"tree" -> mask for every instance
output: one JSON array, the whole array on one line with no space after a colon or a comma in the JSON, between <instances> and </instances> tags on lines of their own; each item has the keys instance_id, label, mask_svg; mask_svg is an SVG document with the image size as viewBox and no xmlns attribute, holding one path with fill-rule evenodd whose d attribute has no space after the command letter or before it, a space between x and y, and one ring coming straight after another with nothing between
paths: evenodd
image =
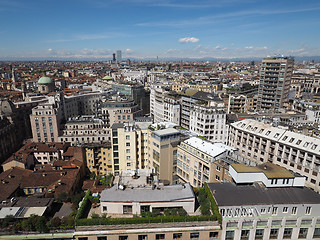
<instances>
[{"instance_id":1,"label":"tree","mask_svg":"<svg viewBox=\"0 0 320 240\"><path fill-rule=\"evenodd\" d=\"M38 232L43 233L49 232L49 230L46 224L46 218L43 216L41 216L41 218L40 216L36 222L35 227Z\"/></svg>"},{"instance_id":2,"label":"tree","mask_svg":"<svg viewBox=\"0 0 320 240\"><path fill-rule=\"evenodd\" d=\"M2 226L4 228L5 228L9 226L9 225L15 221L15 219L13 215L8 215L3 219Z\"/></svg>"},{"instance_id":3,"label":"tree","mask_svg":"<svg viewBox=\"0 0 320 240\"><path fill-rule=\"evenodd\" d=\"M60 193L57 199L58 202L69 202L70 200L70 198L69 198L67 193L65 192L61 192L63 193Z\"/></svg>"},{"instance_id":4,"label":"tree","mask_svg":"<svg viewBox=\"0 0 320 240\"><path fill-rule=\"evenodd\" d=\"M58 217L54 217L51 221L51 226L54 227L59 227L61 224L61 219Z\"/></svg>"}]
</instances>

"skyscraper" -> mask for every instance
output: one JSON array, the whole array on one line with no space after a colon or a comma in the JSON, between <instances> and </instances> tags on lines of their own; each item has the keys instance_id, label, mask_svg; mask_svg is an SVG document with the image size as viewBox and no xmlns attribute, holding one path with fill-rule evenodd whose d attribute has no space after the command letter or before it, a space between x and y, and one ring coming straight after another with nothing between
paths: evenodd
<instances>
[{"instance_id":1,"label":"skyscraper","mask_svg":"<svg viewBox=\"0 0 320 240\"><path fill-rule=\"evenodd\" d=\"M121 50L117 50L116 54L117 52L117 62L120 63L122 62L122 54Z\"/></svg>"},{"instance_id":2,"label":"skyscraper","mask_svg":"<svg viewBox=\"0 0 320 240\"><path fill-rule=\"evenodd\" d=\"M258 110L272 110L282 108L287 106L289 101L288 97L289 93L292 74L293 71L294 59L290 57L272 57L263 59L260 70L260 82L258 94L258 102L257 106Z\"/></svg>"}]
</instances>

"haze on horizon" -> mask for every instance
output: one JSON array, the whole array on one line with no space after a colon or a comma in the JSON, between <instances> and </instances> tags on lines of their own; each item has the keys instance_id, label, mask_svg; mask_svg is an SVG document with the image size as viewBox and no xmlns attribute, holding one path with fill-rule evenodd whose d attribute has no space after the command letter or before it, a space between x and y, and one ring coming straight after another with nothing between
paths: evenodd
<instances>
[{"instance_id":1,"label":"haze on horizon","mask_svg":"<svg viewBox=\"0 0 320 240\"><path fill-rule=\"evenodd\" d=\"M222 0L218 1L206 0L193 1L159 0L90 0L46 1L0 0L1 37L0 60L29 59L46 58L55 59L103 59L110 58L112 53L118 50L122 50L123 58L177 58L235 58L264 57L268 55L320 56L320 48L319 44L320 34L318 30L320 23L320 2L316 0L303 1L299 0L286 1L264 0L259 1L247 0Z\"/></svg>"}]
</instances>

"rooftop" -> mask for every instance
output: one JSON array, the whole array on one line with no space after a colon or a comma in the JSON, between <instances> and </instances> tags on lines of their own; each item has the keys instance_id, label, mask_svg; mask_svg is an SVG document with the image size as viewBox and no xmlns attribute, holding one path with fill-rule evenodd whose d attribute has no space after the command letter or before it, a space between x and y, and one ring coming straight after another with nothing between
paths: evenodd
<instances>
[{"instance_id":1,"label":"rooftop","mask_svg":"<svg viewBox=\"0 0 320 240\"><path fill-rule=\"evenodd\" d=\"M291 172L284 168L273 164L271 163L266 163L256 166L257 167L251 166L247 166L241 163L235 163L231 165L238 173L263 173L265 174L267 178L294 178L294 176Z\"/></svg>"},{"instance_id":2,"label":"rooftop","mask_svg":"<svg viewBox=\"0 0 320 240\"><path fill-rule=\"evenodd\" d=\"M216 201L218 206L241 206L262 205L285 204L320 204L320 195L308 188L293 187L279 188L263 188L258 185L244 185L238 186L232 183L227 182L223 183L207 183Z\"/></svg>"},{"instance_id":3,"label":"rooftop","mask_svg":"<svg viewBox=\"0 0 320 240\"><path fill-rule=\"evenodd\" d=\"M222 143L212 143L210 142L197 137L192 137L188 139L183 142L193 147L198 149L203 152L213 157L215 157L225 152L226 151L233 151L237 150L233 148Z\"/></svg>"}]
</instances>

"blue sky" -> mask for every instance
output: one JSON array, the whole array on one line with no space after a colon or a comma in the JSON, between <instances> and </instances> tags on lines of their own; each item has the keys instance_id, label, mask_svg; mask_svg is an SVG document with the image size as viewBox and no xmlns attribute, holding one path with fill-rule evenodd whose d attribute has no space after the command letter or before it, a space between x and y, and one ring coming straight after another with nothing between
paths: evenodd
<instances>
[{"instance_id":1,"label":"blue sky","mask_svg":"<svg viewBox=\"0 0 320 240\"><path fill-rule=\"evenodd\" d=\"M199 0L195 1L185 0L181 1L167 0L0 0L0 59L29 58L80 58L104 59L110 58L112 53L119 49L123 51L123 58L158 58L181 57L200 58L205 57L224 58L263 57L270 55L279 54L297 56L320 56L320 0L261 0L257 1L249 0Z\"/></svg>"}]
</instances>

